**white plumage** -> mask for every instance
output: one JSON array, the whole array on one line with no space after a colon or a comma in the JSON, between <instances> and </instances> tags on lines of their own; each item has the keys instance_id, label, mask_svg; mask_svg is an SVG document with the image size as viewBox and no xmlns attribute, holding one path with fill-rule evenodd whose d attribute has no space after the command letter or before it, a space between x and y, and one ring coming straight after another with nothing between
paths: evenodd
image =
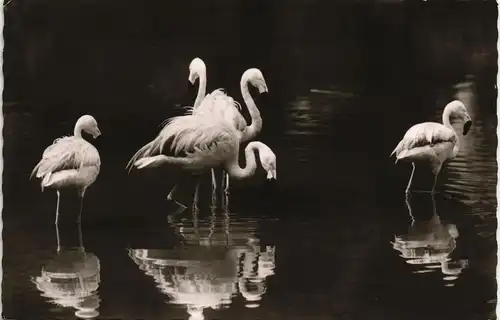
<instances>
[{"instance_id":1,"label":"white plumage","mask_svg":"<svg viewBox=\"0 0 500 320\"><path fill-rule=\"evenodd\" d=\"M197 96L192 108L188 108L188 114L193 114L219 117L231 123L236 129L242 133L241 138L241 142L247 142L254 138L260 131L262 127L262 119L248 88L249 83L258 88L259 93L268 92L267 85L261 71L255 68L248 69L243 74L240 83L240 87L243 98L248 108L252 121L251 125L247 125L245 120L241 113L241 105L221 89L214 90L208 99L213 99L207 103L205 95L207 79L205 63L199 58L194 58L189 67L190 72L188 79L193 85L197 78L200 82ZM223 171L223 183L225 183L225 190L227 195L229 184L229 176ZM213 188L216 189L215 175L212 168L212 180Z\"/></svg>"},{"instance_id":2,"label":"white plumage","mask_svg":"<svg viewBox=\"0 0 500 320\"><path fill-rule=\"evenodd\" d=\"M165 164L170 164L179 166L185 170L195 174L201 174L215 167L222 166L232 178L241 179L253 175L256 169L256 161L254 151L258 150L262 166L268 173L268 179L276 178L276 157L270 148L260 142L252 142L245 148L246 162L246 168L241 168L238 161L241 133L227 121L221 118L197 114L174 117L170 119L155 139L137 151L128 163L128 167L134 166L139 169L159 166ZM199 184L197 183L194 203L196 207L198 200L198 192ZM172 200L172 196L177 186L176 184L169 194L167 199ZM211 95L207 95L204 104L213 101ZM167 146L170 150L165 150Z\"/></svg>"},{"instance_id":3,"label":"white plumage","mask_svg":"<svg viewBox=\"0 0 500 320\"><path fill-rule=\"evenodd\" d=\"M40 160L33 170L30 179L34 175L41 180L42 191L48 187L57 189L56 225L58 221L60 188L73 188L77 189L80 197L83 201L85 191L96 179L99 173L101 163L98 151L93 145L83 139L81 135L82 130L97 138L101 133L94 118L88 114L80 117L75 125L73 136L67 136L56 139L53 144L45 149ZM79 220L81 219L81 212L80 210Z\"/></svg>"},{"instance_id":4,"label":"white plumage","mask_svg":"<svg viewBox=\"0 0 500 320\"><path fill-rule=\"evenodd\" d=\"M401 161L407 161L412 162L413 168L406 191L407 195L409 193L413 176L415 169L415 162L429 164L435 177L433 187L431 192L434 193L437 177L441 169L444 162L455 157L458 153L459 149L459 141L457 133L450 122L450 117L456 117L462 121L464 136L469 131L472 121L463 103L457 100L455 100L446 105L442 116L443 124L431 122L427 122L414 125L409 129L390 155L396 155L396 162Z\"/></svg>"}]
</instances>

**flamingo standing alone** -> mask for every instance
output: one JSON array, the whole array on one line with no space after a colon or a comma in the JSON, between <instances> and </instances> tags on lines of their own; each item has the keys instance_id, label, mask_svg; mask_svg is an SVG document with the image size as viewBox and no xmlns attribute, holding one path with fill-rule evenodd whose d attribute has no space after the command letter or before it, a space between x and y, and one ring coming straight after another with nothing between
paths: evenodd
<instances>
[{"instance_id":1,"label":"flamingo standing alone","mask_svg":"<svg viewBox=\"0 0 500 320\"><path fill-rule=\"evenodd\" d=\"M199 82L198 92L193 107L189 110L188 114L194 114L221 117L231 123L236 129L242 133L241 138L241 143L252 140L261 130L262 126L262 119L259 111L254 101L249 92L248 84L251 84L258 89L261 94L268 91L267 85L261 71L255 68L251 68L245 71L241 77L240 86L242 96L248 108L252 123L249 126L240 112L242 106L231 97L225 94L223 90L219 89L213 91L211 95L214 99L212 103L202 104L206 92L207 76L205 63L199 58L194 58L189 67L189 75L188 79L193 85L198 78ZM229 177L223 170L223 176L222 181L225 188L226 195L228 194L229 182ZM214 170L212 168L212 188L216 189L216 183Z\"/></svg>"},{"instance_id":2,"label":"flamingo standing alone","mask_svg":"<svg viewBox=\"0 0 500 320\"><path fill-rule=\"evenodd\" d=\"M35 167L32 172L30 179L34 175L41 180L42 192L44 188L55 188L57 191L57 199L55 225L58 224L59 211L60 189L69 188L76 188L80 199L80 211L78 217L78 222L81 222L81 218L83 199L86 190L96 179L99 173L101 164L99 154L96 148L91 144L82 138L82 130L92 135L94 139L101 135L96 120L91 115L84 115L78 119L75 125L73 136L66 136L56 139L53 144L46 148L43 153L42 158Z\"/></svg>"},{"instance_id":3,"label":"flamingo standing alone","mask_svg":"<svg viewBox=\"0 0 500 320\"><path fill-rule=\"evenodd\" d=\"M406 190L406 194L409 194L415 168L415 163L424 163L429 164L434 175L434 183L431 193L434 194L438 175L445 161L452 159L459 153L459 140L458 135L450 121L451 117L457 118L461 120L463 125L463 134L466 135L471 127L472 121L464 104L461 101L455 100L446 105L443 112L442 117L443 124L432 122L427 122L416 124L409 129L393 151L390 156L396 154L396 161L407 161L412 163L413 169Z\"/></svg>"},{"instance_id":4,"label":"flamingo standing alone","mask_svg":"<svg viewBox=\"0 0 500 320\"><path fill-rule=\"evenodd\" d=\"M253 175L257 166L254 152L259 150L259 155L262 166L267 172L267 179L276 179L276 156L269 147L260 142L251 142L245 149L246 165L243 169L238 165L239 147L242 133L235 128L232 124L220 117L211 117L198 114L174 117L170 119L155 139L137 151L126 167L134 166L138 169L149 167L155 167L166 164L176 165L194 174L199 175L213 168L221 166L227 171L230 176L236 179L242 179ZM200 108L204 107L203 104L213 104L217 97L207 94ZM162 154L167 143L170 143L170 148L175 156L169 156ZM198 181L196 187L193 206L197 209L199 186ZM177 183L166 197L171 201L177 187ZM186 153L184 157L178 156L180 152Z\"/></svg>"}]
</instances>

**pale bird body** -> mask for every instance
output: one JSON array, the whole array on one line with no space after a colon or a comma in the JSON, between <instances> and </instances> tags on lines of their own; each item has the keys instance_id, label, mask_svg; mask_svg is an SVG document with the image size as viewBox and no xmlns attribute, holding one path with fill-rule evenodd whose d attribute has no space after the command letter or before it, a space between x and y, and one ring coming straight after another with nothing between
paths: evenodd
<instances>
[{"instance_id":1,"label":"pale bird body","mask_svg":"<svg viewBox=\"0 0 500 320\"><path fill-rule=\"evenodd\" d=\"M193 85L198 78L199 80L199 86L197 96L192 108L190 108L188 114L197 115L203 115L217 117L224 119L234 126L235 129L241 132L240 143L252 140L261 130L262 126L262 119L259 111L253 99L250 94L248 86L251 84L259 89L259 93L268 92L267 85L261 71L255 68L248 69L243 74L240 83L240 87L243 99L248 108L252 123L248 125L241 113L241 105L221 89L214 90L211 94L210 103L204 103L207 82L206 65L200 58L194 58L189 67L189 75L188 79ZM223 185L225 182L225 190L227 195L229 184L229 176L223 171ZM213 188L216 189L215 175L212 168L212 180Z\"/></svg>"},{"instance_id":2,"label":"pale bird body","mask_svg":"<svg viewBox=\"0 0 500 320\"><path fill-rule=\"evenodd\" d=\"M96 121L91 115L85 115L79 118L74 128L74 135L62 137L55 140L54 143L45 149L40 160L33 170L30 179L34 175L41 180L42 192L44 188L52 188L57 189L56 225L58 221L60 189L67 188L73 188L77 190L82 201L86 190L95 181L99 173L101 163L98 151L94 146L82 138L81 132L84 131L92 135L95 139L101 134ZM79 222L81 218L81 212L80 210Z\"/></svg>"},{"instance_id":3,"label":"pale bird body","mask_svg":"<svg viewBox=\"0 0 500 320\"><path fill-rule=\"evenodd\" d=\"M245 148L246 166L241 168L238 161L241 133L229 122L221 118L202 115L185 115L170 119L155 139L137 151L128 163L128 167L134 166L139 169L169 164L177 166L195 175L199 175L216 167L223 167L233 179L243 179L254 174L257 167L254 151L259 151L260 160L263 167L268 172L268 179L276 179L276 157L270 148L261 142L252 142ZM214 101L209 93L202 103L210 103ZM199 186L197 182L194 205L196 206L198 201L198 190ZM177 186L177 184L168 195L168 199L172 200L172 196Z\"/></svg>"},{"instance_id":4,"label":"pale bird body","mask_svg":"<svg viewBox=\"0 0 500 320\"><path fill-rule=\"evenodd\" d=\"M422 163L429 164L434 175L434 184L431 192L434 193L437 177L445 161L455 158L459 151L459 138L455 128L451 125L450 118L455 117L459 118L462 122L464 136L469 131L472 121L463 103L457 100L448 103L444 110L442 117L443 123L427 122L414 125L407 132L391 154L396 156L396 161L405 161L412 162L413 168L406 191L407 195L409 193L413 176L415 169L415 163Z\"/></svg>"}]
</instances>

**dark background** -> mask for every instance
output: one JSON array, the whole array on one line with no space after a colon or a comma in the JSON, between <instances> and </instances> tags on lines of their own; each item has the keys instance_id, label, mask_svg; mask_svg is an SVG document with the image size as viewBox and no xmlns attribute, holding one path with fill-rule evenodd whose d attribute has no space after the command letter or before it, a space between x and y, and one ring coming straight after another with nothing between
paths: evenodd
<instances>
[{"instance_id":1,"label":"dark background","mask_svg":"<svg viewBox=\"0 0 500 320\"><path fill-rule=\"evenodd\" d=\"M278 158L278 181L268 184L261 169L250 181L232 183L231 203L239 215L271 216L282 222L262 232L262 237L277 245L277 271L261 310L264 318L295 317L329 319L332 312L342 319L368 318L379 319L482 319L492 309L483 302L494 298L496 251L494 233L483 239L477 228L475 200L488 202L487 230L495 229L496 187L496 147L497 5L495 1L247 1L213 0L209 1L13 0L5 7L4 92L4 166L3 179L4 207L4 314L18 319L30 318L48 306L25 279L37 272L53 242L54 192L40 192L38 183L27 178L44 150L58 136L71 133L75 122L83 113L95 116L103 135L92 143L99 149L103 166L98 179L86 194L84 218L86 246L102 260L101 317L138 318L151 309L149 319L162 315L163 297L151 287L122 251L125 246L140 247L160 239L149 229L165 225L164 216L174 207L164 200L178 173L174 170L126 173L125 166L132 154L156 135L163 119L183 113L181 106L193 103L198 88L187 83L189 62L196 56L206 61L209 91L223 86L240 103L239 81L243 71L251 67L261 68L269 88L268 95L254 96L264 120L263 130L257 138L272 147ZM452 171L443 175L456 185L440 187L455 190L458 200L452 217L464 233L461 254L476 261L475 268L455 292L444 291L438 284L411 277L389 245L396 224L407 218L401 195L409 176L409 168L388 158L391 151L410 125L423 121L440 121L442 108L458 93L452 86L465 81L473 81L475 106L468 106L475 122L471 137L476 153L467 152L464 166L473 173L460 177L461 165L450 165ZM189 204L190 190L186 189L180 199ZM143 292L143 299L127 297L132 292ZM314 94L311 89L329 90L328 95ZM117 288L125 283L133 290L127 293ZM233 306L235 315L247 314Z\"/></svg>"}]
</instances>

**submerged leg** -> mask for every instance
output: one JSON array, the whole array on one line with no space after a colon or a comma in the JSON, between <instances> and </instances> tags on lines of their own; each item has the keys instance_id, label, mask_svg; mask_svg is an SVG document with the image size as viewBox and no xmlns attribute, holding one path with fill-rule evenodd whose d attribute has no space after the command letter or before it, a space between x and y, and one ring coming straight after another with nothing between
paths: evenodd
<instances>
[{"instance_id":1,"label":"submerged leg","mask_svg":"<svg viewBox=\"0 0 500 320\"><path fill-rule=\"evenodd\" d=\"M415 165L416 164L412 163L412 170L409 180L405 193L406 191L406 194L409 194L410 192L411 185L413 178L413 177L415 170Z\"/></svg>"},{"instance_id":2,"label":"submerged leg","mask_svg":"<svg viewBox=\"0 0 500 320\"><path fill-rule=\"evenodd\" d=\"M58 223L59 213L60 196L60 192L61 191L57 190L57 196L56 213L55 223L56 227Z\"/></svg>"}]
</instances>

